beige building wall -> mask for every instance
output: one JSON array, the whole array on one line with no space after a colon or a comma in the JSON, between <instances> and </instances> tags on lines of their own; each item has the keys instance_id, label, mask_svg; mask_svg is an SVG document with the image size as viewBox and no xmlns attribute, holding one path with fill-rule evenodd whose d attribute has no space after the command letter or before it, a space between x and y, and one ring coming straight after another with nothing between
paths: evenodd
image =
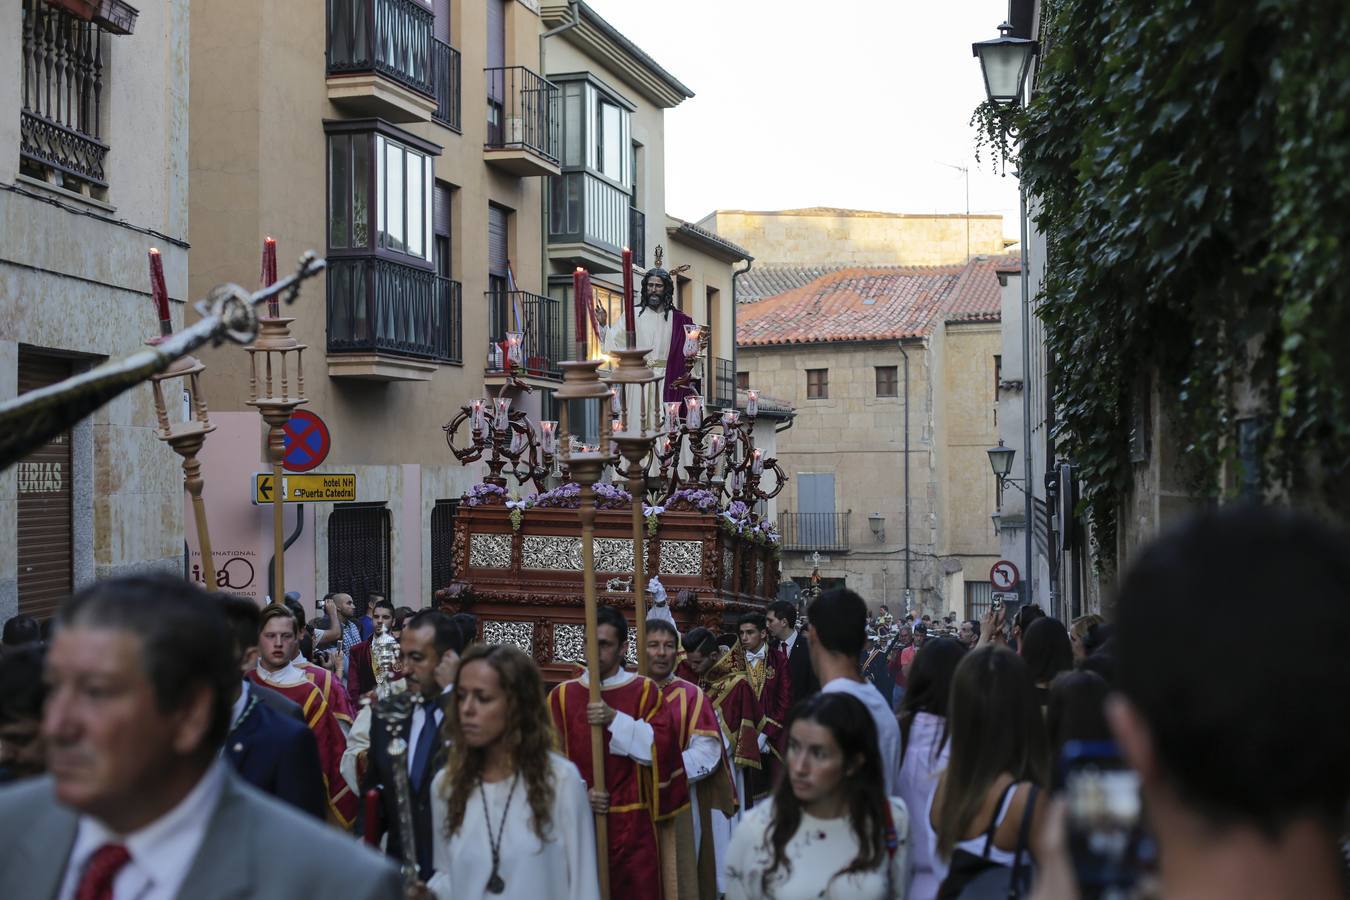
<instances>
[{"instance_id":1,"label":"beige building wall","mask_svg":"<svg viewBox=\"0 0 1350 900\"><path fill-rule=\"evenodd\" d=\"M927 266L964 264L972 255L1004 253L1005 245L1001 215L912 214L814 208L798 210L770 211L716 210L697 224L749 250L759 266L867 265L906 265Z\"/></svg>"},{"instance_id":2,"label":"beige building wall","mask_svg":"<svg viewBox=\"0 0 1350 900\"><path fill-rule=\"evenodd\" d=\"M450 455L442 428L464 403L487 394L484 375L489 332L487 218L489 202L509 208L509 255L519 289L544 295L541 246L541 176L517 176L485 163L487 22L485 3L452 3L450 44L461 53L461 134L433 120L394 124L442 148L433 165L434 179L452 186L451 278L462 283L462 364L436 364L426 380L378 381L329 376L326 363L325 279L312 279L290 311L293 334L305 345L307 409L323 417L332 434L332 452L318 471L357 473L359 503L383 504L390 512L390 561L393 601L416 608L429 603L436 586L431 580L430 512L437 500L457 498L482 476L475 466L463 467ZM363 117L330 100L325 71L326 17L323 5L243 0L239 3L195 3L192 62L193 124L191 142L193 260L190 279L192 296L200 296L220 281L234 280L256 288L262 239L270 234L278 240L278 268L284 275L306 249L324 255L327 247L326 120ZM248 410L248 359L242 348L226 347L205 353L211 406L223 410ZM535 5L519 0L506 7L506 64L538 69L540 23ZM318 597L328 591L328 519L332 504L314 504L301 541L313 542L314 572L296 574ZM232 486L226 503L247 502L246 494ZM537 413L538 392L516 403ZM259 471L263 464L259 423Z\"/></svg>"},{"instance_id":3,"label":"beige building wall","mask_svg":"<svg viewBox=\"0 0 1350 900\"><path fill-rule=\"evenodd\" d=\"M16 395L20 347L71 359L78 370L135 352L158 330L149 293L147 250L161 250L175 326L182 324L182 305L188 294L188 105L189 25L188 0L143 0L132 35L104 35L104 86L102 95L101 138L110 148L106 160L106 189L57 184L50 173L20 172L23 7L16 1L0 6L0 95L0 401ZM180 459L153 436L154 415L148 387L137 387L88 417L71 432L72 535L72 580L76 587L93 579L148 569L183 570ZM18 611L18 466L0 473L0 619Z\"/></svg>"}]
</instances>

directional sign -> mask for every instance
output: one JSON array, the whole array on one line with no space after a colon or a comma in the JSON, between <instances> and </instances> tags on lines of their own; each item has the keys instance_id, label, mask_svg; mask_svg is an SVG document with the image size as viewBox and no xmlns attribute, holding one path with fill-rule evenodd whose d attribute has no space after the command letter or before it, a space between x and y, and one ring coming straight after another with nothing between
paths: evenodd
<instances>
[{"instance_id":1,"label":"directional sign","mask_svg":"<svg viewBox=\"0 0 1350 900\"><path fill-rule=\"evenodd\" d=\"M320 466L328 455L331 445L331 435L325 423L315 413L305 410L296 410L283 427L284 445L283 467L289 472L305 472Z\"/></svg>"},{"instance_id":2,"label":"directional sign","mask_svg":"<svg viewBox=\"0 0 1350 900\"><path fill-rule=\"evenodd\" d=\"M1019 571L1013 562L1006 560L1000 560L993 565L990 571L990 580L994 591L1012 591L1020 581Z\"/></svg>"},{"instance_id":3,"label":"directional sign","mask_svg":"<svg viewBox=\"0 0 1350 900\"><path fill-rule=\"evenodd\" d=\"M356 502L356 478L355 474L312 473L283 476L281 486L283 501L287 503L322 502ZM256 473L254 477L254 504L274 503L277 486L271 473Z\"/></svg>"}]
</instances>

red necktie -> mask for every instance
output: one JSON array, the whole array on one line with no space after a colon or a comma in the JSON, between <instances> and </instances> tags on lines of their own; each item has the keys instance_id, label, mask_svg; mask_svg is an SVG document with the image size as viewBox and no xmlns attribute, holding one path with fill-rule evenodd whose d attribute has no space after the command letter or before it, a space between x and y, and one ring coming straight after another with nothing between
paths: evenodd
<instances>
[{"instance_id":1,"label":"red necktie","mask_svg":"<svg viewBox=\"0 0 1350 900\"><path fill-rule=\"evenodd\" d=\"M125 846L118 844L104 844L95 851L88 862L75 894L75 900L112 900L113 894L112 885L116 876L131 858Z\"/></svg>"}]
</instances>

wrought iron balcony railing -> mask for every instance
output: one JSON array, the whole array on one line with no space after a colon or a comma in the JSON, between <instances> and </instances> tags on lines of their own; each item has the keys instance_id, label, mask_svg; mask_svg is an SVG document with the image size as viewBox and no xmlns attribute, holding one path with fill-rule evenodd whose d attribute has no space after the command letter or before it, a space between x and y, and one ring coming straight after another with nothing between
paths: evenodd
<instances>
[{"instance_id":1,"label":"wrought iron balcony railing","mask_svg":"<svg viewBox=\"0 0 1350 900\"><path fill-rule=\"evenodd\" d=\"M97 24L79 19L40 0L22 0L22 108L20 114L20 158L25 168L41 178L75 182L63 185L77 190L84 184L103 189L107 186L105 163L109 147L100 139L104 72L109 64L103 53L104 31Z\"/></svg>"},{"instance_id":2,"label":"wrought iron balcony railing","mask_svg":"<svg viewBox=\"0 0 1350 900\"><path fill-rule=\"evenodd\" d=\"M634 264L641 268L646 268L645 245L645 215L639 208L630 206L629 211L629 241L628 245L632 251Z\"/></svg>"},{"instance_id":3,"label":"wrought iron balcony railing","mask_svg":"<svg viewBox=\"0 0 1350 900\"><path fill-rule=\"evenodd\" d=\"M849 512L819 513L781 512L779 516L779 528L782 538L783 550L802 551L822 551L845 552L850 549L849 536Z\"/></svg>"},{"instance_id":4,"label":"wrought iron balcony railing","mask_svg":"<svg viewBox=\"0 0 1350 900\"><path fill-rule=\"evenodd\" d=\"M327 71L329 75L376 72L427 96L437 96L433 75L433 11L413 0L328 0Z\"/></svg>"},{"instance_id":5,"label":"wrought iron balcony railing","mask_svg":"<svg viewBox=\"0 0 1350 900\"><path fill-rule=\"evenodd\" d=\"M432 75L437 106L433 114L434 119L457 132L461 130L461 57L459 52L448 44L437 39L433 39Z\"/></svg>"},{"instance_id":6,"label":"wrought iron balcony railing","mask_svg":"<svg viewBox=\"0 0 1350 900\"><path fill-rule=\"evenodd\" d=\"M437 276L433 272L373 257L340 257L329 259L327 281L327 353L389 353L457 363L462 362L462 294L459 282Z\"/></svg>"},{"instance_id":7,"label":"wrought iron balcony railing","mask_svg":"<svg viewBox=\"0 0 1350 900\"><path fill-rule=\"evenodd\" d=\"M527 374L554 379L561 377L558 363L562 360L563 335L562 304L557 299L521 291L486 292L490 315L489 338L494 346L504 340L508 331L523 332L522 360L513 360L513 365L523 366ZM500 348L489 347L487 371L502 372L502 358Z\"/></svg>"},{"instance_id":8,"label":"wrought iron balcony railing","mask_svg":"<svg viewBox=\"0 0 1350 900\"><path fill-rule=\"evenodd\" d=\"M523 66L486 68L488 130L486 147L490 149L521 149L530 151L556 164L559 160L560 125L558 88L542 76Z\"/></svg>"}]
</instances>

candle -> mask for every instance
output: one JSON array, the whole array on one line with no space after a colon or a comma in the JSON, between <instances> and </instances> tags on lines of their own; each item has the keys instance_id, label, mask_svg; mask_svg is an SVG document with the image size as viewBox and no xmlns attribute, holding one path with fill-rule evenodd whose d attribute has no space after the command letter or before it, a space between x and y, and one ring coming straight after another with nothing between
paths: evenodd
<instances>
[{"instance_id":1,"label":"candle","mask_svg":"<svg viewBox=\"0 0 1350 900\"><path fill-rule=\"evenodd\" d=\"M500 397L495 402L495 411L493 427L498 430L505 430L509 424L509 411L511 403L511 398Z\"/></svg>"},{"instance_id":2,"label":"candle","mask_svg":"<svg viewBox=\"0 0 1350 900\"><path fill-rule=\"evenodd\" d=\"M679 430L680 422L680 403L675 401L665 403L666 419L666 430L670 433L675 433Z\"/></svg>"},{"instance_id":3,"label":"candle","mask_svg":"<svg viewBox=\"0 0 1350 900\"><path fill-rule=\"evenodd\" d=\"M718 434L714 434L710 437L709 446L709 459L714 460L719 456L723 448L723 437Z\"/></svg>"},{"instance_id":4,"label":"candle","mask_svg":"<svg viewBox=\"0 0 1350 900\"><path fill-rule=\"evenodd\" d=\"M487 401L481 399L477 399L471 402L470 414L472 431L479 432L484 431L485 421L484 408Z\"/></svg>"},{"instance_id":5,"label":"candle","mask_svg":"<svg viewBox=\"0 0 1350 900\"><path fill-rule=\"evenodd\" d=\"M759 395L757 390L751 389L747 392L746 414L749 418L756 418L758 411L758 403Z\"/></svg>"},{"instance_id":6,"label":"candle","mask_svg":"<svg viewBox=\"0 0 1350 900\"><path fill-rule=\"evenodd\" d=\"M523 342L523 333L517 332L507 332L504 344L504 370L509 373L512 369L512 359L523 365L524 360L520 353L520 349Z\"/></svg>"},{"instance_id":7,"label":"candle","mask_svg":"<svg viewBox=\"0 0 1350 900\"><path fill-rule=\"evenodd\" d=\"M697 356L700 350L699 341L701 334L701 327L696 324L686 324L684 327L686 337L683 350L685 356L690 357Z\"/></svg>"},{"instance_id":8,"label":"candle","mask_svg":"<svg viewBox=\"0 0 1350 900\"><path fill-rule=\"evenodd\" d=\"M526 446L527 442L525 435L521 432L513 430L510 445L510 455L519 455Z\"/></svg>"},{"instance_id":9,"label":"candle","mask_svg":"<svg viewBox=\"0 0 1350 900\"><path fill-rule=\"evenodd\" d=\"M159 250L153 247L149 251L149 264L152 295L159 321L161 337L170 335L173 331L169 306L169 300L163 270L162 259Z\"/></svg>"},{"instance_id":10,"label":"candle","mask_svg":"<svg viewBox=\"0 0 1350 900\"><path fill-rule=\"evenodd\" d=\"M616 418L622 415L622 403L620 395L621 388L612 391L610 395L611 404L611 411Z\"/></svg>"},{"instance_id":11,"label":"candle","mask_svg":"<svg viewBox=\"0 0 1350 900\"><path fill-rule=\"evenodd\" d=\"M541 432L541 442L543 452L547 454L554 454L556 451L557 429L558 424L556 420L545 420L540 422Z\"/></svg>"},{"instance_id":12,"label":"candle","mask_svg":"<svg viewBox=\"0 0 1350 900\"><path fill-rule=\"evenodd\" d=\"M624 247L622 251L623 279L623 308L626 332L626 348L631 350L636 348L636 320L634 308L634 293L632 268L632 253L630 248Z\"/></svg>"},{"instance_id":13,"label":"candle","mask_svg":"<svg viewBox=\"0 0 1350 900\"><path fill-rule=\"evenodd\" d=\"M269 287L277 282L276 242L273 237L267 236L264 241L261 277L262 287ZM279 306L279 298L275 296L268 300L269 317L278 319L280 315Z\"/></svg>"},{"instance_id":14,"label":"candle","mask_svg":"<svg viewBox=\"0 0 1350 900\"><path fill-rule=\"evenodd\" d=\"M762 473L763 469L762 451L757 448L751 453L751 461L750 468L752 474L758 475Z\"/></svg>"},{"instance_id":15,"label":"candle","mask_svg":"<svg viewBox=\"0 0 1350 900\"><path fill-rule=\"evenodd\" d=\"M702 422L701 400L695 396L690 396L685 399L688 409L687 420L689 428L696 429L700 427Z\"/></svg>"},{"instance_id":16,"label":"candle","mask_svg":"<svg viewBox=\"0 0 1350 900\"><path fill-rule=\"evenodd\" d=\"M589 291L589 277L583 268L577 267L574 273L573 289L574 303L576 359L584 361L587 357L587 303Z\"/></svg>"},{"instance_id":17,"label":"candle","mask_svg":"<svg viewBox=\"0 0 1350 900\"><path fill-rule=\"evenodd\" d=\"M620 433L625 431L625 421L620 417L614 417L611 428L612 433Z\"/></svg>"},{"instance_id":18,"label":"candle","mask_svg":"<svg viewBox=\"0 0 1350 900\"><path fill-rule=\"evenodd\" d=\"M723 426L733 427L737 425L739 418L739 413L734 410L728 409L723 411L722 422Z\"/></svg>"},{"instance_id":19,"label":"candle","mask_svg":"<svg viewBox=\"0 0 1350 900\"><path fill-rule=\"evenodd\" d=\"M661 441L661 455L667 455L670 453L672 445L671 438L668 436L664 436Z\"/></svg>"}]
</instances>

